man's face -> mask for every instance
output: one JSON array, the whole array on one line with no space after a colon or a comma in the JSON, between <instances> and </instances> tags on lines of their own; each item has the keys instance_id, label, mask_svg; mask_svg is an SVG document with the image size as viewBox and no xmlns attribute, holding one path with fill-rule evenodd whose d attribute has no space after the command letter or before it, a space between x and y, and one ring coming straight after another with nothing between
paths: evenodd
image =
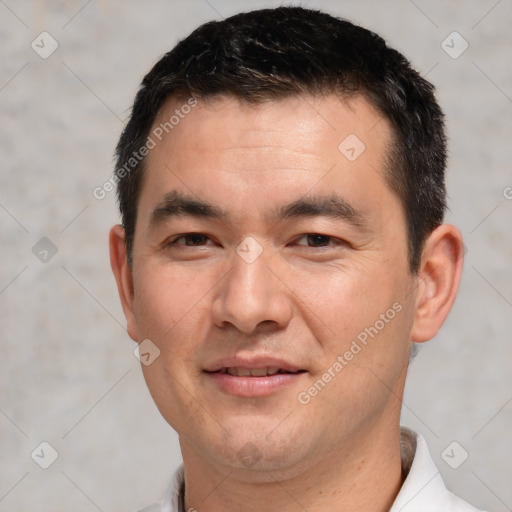
<instances>
[{"instance_id":1,"label":"man's face","mask_svg":"<svg viewBox=\"0 0 512 512\"><path fill-rule=\"evenodd\" d=\"M409 273L405 219L400 202L384 180L385 153L391 138L390 125L361 97L343 103L335 96L319 99L298 97L258 105L240 105L236 99L224 97L198 103L149 154L139 203L134 243L133 284L133 316L129 318L129 334L138 341L149 339L160 349L160 356L142 369L150 391L163 416L178 432L183 451L228 467L285 470L322 458L330 451L359 442L364 433L396 425L409 353L409 342L414 310L414 277ZM153 127L169 120L182 103L171 99L163 106Z\"/></svg>"}]
</instances>

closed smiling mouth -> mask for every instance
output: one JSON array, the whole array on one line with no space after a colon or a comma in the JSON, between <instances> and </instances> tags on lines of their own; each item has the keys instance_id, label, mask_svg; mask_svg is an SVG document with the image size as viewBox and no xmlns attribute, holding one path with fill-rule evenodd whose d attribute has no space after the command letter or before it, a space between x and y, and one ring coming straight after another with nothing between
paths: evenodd
<instances>
[{"instance_id":1,"label":"closed smiling mouth","mask_svg":"<svg viewBox=\"0 0 512 512\"><path fill-rule=\"evenodd\" d=\"M213 372L207 372L210 373L215 373L228 374L232 376L245 377L259 377L270 376L278 374L291 374L302 373L306 371L306 370L289 371L278 367L265 367L257 368L235 367L225 367Z\"/></svg>"},{"instance_id":2,"label":"closed smiling mouth","mask_svg":"<svg viewBox=\"0 0 512 512\"><path fill-rule=\"evenodd\" d=\"M215 387L223 393L240 397L266 397L277 393L297 383L308 371L284 360L262 356L248 358L237 356L233 357L220 359L206 366L204 372Z\"/></svg>"}]
</instances>

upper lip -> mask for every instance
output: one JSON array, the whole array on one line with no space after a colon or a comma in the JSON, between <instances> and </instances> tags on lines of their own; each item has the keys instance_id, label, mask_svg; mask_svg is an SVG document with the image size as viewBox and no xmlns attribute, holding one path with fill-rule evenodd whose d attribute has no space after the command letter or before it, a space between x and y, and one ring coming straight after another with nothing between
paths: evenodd
<instances>
[{"instance_id":1,"label":"upper lip","mask_svg":"<svg viewBox=\"0 0 512 512\"><path fill-rule=\"evenodd\" d=\"M303 369L282 359L265 356L257 356L247 357L235 356L218 359L208 365L203 369L208 372L215 372L225 368L237 368L258 369L270 367L275 367L290 372L297 372L305 369Z\"/></svg>"}]
</instances>

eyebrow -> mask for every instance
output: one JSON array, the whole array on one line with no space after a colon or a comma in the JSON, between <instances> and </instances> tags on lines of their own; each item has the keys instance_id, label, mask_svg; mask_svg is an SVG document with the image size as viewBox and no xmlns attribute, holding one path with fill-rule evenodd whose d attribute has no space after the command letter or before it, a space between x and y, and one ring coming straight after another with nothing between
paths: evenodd
<instances>
[{"instance_id":1,"label":"eyebrow","mask_svg":"<svg viewBox=\"0 0 512 512\"><path fill-rule=\"evenodd\" d=\"M278 209L275 214L275 218L279 220L302 217L328 217L336 219L342 219L359 228L364 228L367 224L367 219L365 215L357 209L341 196L334 194L327 196L317 196L306 198L302 198Z\"/></svg>"},{"instance_id":2,"label":"eyebrow","mask_svg":"<svg viewBox=\"0 0 512 512\"><path fill-rule=\"evenodd\" d=\"M299 199L291 203L278 208L272 212L271 217L276 221L306 217L328 217L345 220L356 227L363 228L367 225L367 218L345 199L338 195L332 194L328 196L316 196ZM163 201L156 206L151 215L150 220L150 225L157 225L164 221L176 216L189 216L223 221L227 220L229 216L227 212L219 207L197 198L189 196L177 191L172 191L165 195Z\"/></svg>"},{"instance_id":3,"label":"eyebrow","mask_svg":"<svg viewBox=\"0 0 512 512\"><path fill-rule=\"evenodd\" d=\"M189 216L219 220L225 220L228 216L226 212L220 208L210 204L202 200L187 196L177 191L173 191L165 195L163 201L156 206L151 215L150 220L150 225L156 225L170 218L178 216Z\"/></svg>"}]
</instances>

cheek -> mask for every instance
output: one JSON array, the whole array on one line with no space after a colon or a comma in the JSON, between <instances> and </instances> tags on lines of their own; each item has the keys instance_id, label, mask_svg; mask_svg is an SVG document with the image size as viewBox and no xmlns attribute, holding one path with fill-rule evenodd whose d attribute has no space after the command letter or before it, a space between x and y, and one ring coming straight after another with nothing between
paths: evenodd
<instances>
[{"instance_id":1,"label":"cheek","mask_svg":"<svg viewBox=\"0 0 512 512\"><path fill-rule=\"evenodd\" d=\"M186 391L193 389L196 375L193 369L197 364L197 356L201 340L205 339L208 326L204 319L209 314L205 306L209 296L205 287L206 279L195 279L190 275L185 275L174 266L159 266L154 264L139 268L135 281L135 313L140 339L149 339L158 347L159 355L150 365L142 365L143 374L152 397L161 413L174 428L179 427L183 418L188 417L195 409L191 394Z\"/></svg>"},{"instance_id":2,"label":"cheek","mask_svg":"<svg viewBox=\"0 0 512 512\"><path fill-rule=\"evenodd\" d=\"M337 375L330 387L332 393L327 393L321 398L339 404L339 397L345 397L342 401L358 404L367 403L368 409L373 409L371 405L385 400L390 388L394 389L408 363L409 335L412 326L411 295L407 296L409 278L396 270L367 264L364 268L336 269L329 275L317 275L315 279L302 277L301 300L304 306L301 312L319 345L324 350L313 353L322 363L313 379L322 378L329 369ZM332 365L339 363L336 370Z\"/></svg>"},{"instance_id":3,"label":"cheek","mask_svg":"<svg viewBox=\"0 0 512 512\"><path fill-rule=\"evenodd\" d=\"M174 333L192 321L201 309L201 301L208 299L205 296L208 286L205 279L196 279L189 273L181 271L171 265L162 266L149 264L139 269L134 279L135 289L135 314L140 335L151 339L160 340L171 338L175 338Z\"/></svg>"},{"instance_id":4,"label":"cheek","mask_svg":"<svg viewBox=\"0 0 512 512\"><path fill-rule=\"evenodd\" d=\"M297 295L300 299L298 303L303 305L302 314L312 319L316 317L316 323L322 324L329 337L339 343L350 339L379 320L381 314L385 314L394 302L403 300L403 283L389 272L372 264L365 265L361 264L356 267L343 265L323 268L321 272L302 273L296 282L300 284Z\"/></svg>"}]
</instances>

